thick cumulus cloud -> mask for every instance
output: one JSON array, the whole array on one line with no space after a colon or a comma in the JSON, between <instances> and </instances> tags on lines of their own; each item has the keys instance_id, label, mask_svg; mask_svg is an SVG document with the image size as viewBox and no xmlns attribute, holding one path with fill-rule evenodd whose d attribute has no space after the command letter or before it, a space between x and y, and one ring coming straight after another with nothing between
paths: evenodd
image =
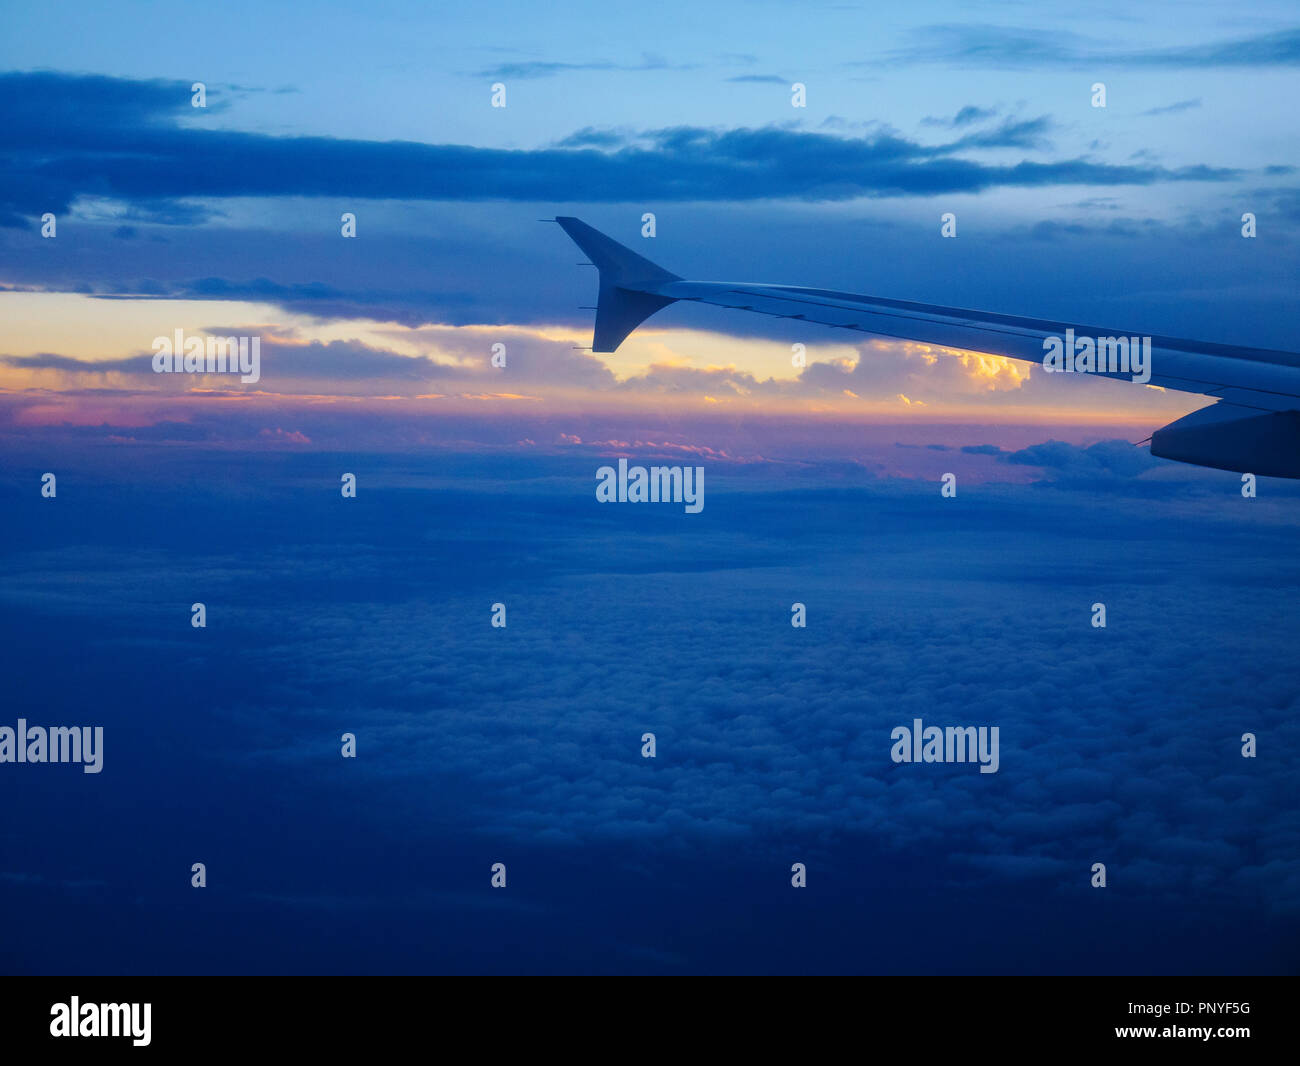
<instances>
[{"instance_id":1,"label":"thick cumulus cloud","mask_svg":"<svg viewBox=\"0 0 1300 1066\"><path fill-rule=\"evenodd\" d=\"M1084 448L1064 442L1054 440L1003 455L1003 459L1009 463L1046 468L1072 478L1112 474L1124 477L1133 477L1162 463L1147 450L1124 440L1103 441Z\"/></svg>"},{"instance_id":2,"label":"thick cumulus cloud","mask_svg":"<svg viewBox=\"0 0 1300 1066\"><path fill-rule=\"evenodd\" d=\"M108 612L92 657L168 645L202 671L203 653L154 632L201 587L222 618L212 651L240 680L195 698L217 761L313 788L332 775L340 722L356 732L367 754L354 768L399 826L435 820L501 842L663 850L796 839L814 854L855 838L913 863L953 863L956 888L1029 883L1050 894L1070 894L1101 861L1128 898L1295 915L1300 909L1300 827L1289 776L1298 743L1293 514L1275 509L1243 513L1229 486L1212 506L1032 488L991 490L944 502L934 490L887 483L797 492L730 482L711 464L705 510L601 508L592 499L594 463L556 460L510 482L511 464L465 469L458 485L445 462L423 471L360 467L366 509L340 524L336 508L293 473L287 492L247 506L259 515L256 560L209 538L202 559L181 551L211 520L238 521L240 488L216 488L152 535L149 508L104 533L95 551L38 546L24 517L5 563L7 612ZM927 724L998 726L1001 767L892 764L890 731L919 718ZM508 629L487 624L494 601L508 604ZM789 626L791 602L808 606L808 629ZM1260 758L1241 758L1242 733L1260 737ZM639 758L644 731L657 734L658 759ZM1096 602L1107 604L1107 628L1089 624Z\"/></svg>"}]
</instances>

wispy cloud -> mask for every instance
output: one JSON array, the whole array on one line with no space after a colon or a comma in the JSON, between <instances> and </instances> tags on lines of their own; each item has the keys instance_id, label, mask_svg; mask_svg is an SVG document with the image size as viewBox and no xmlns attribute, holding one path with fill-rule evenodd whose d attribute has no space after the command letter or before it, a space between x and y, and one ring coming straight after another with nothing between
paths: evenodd
<instances>
[{"instance_id":1,"label":"wispy cloud","mask_svg":"<svg viewBox=\"0 0 1300 1066\"><path fill-rule=\"evenodd\" d=\"M972 105L963 106L952 118L929 116L922 120L923 125L938 126L959 127L987 120L996 116L998 110L982 108Z\"/></svg>"},{"instance_id":2,"label":"wispy cloud","mask_svg":"<svg viewBox=\"0 0 1300 1066\"><path fill-rule=\"evenodd\" d=\"M1177 113L1200 108L1203 102L1200 98L1177 101L1171 104L1152 108L1141 112L1141 116L1152 116Z\"/></svg>"},{"instance_id":3,"label":"wispy cloud","mask_svg":"<svg viewBox=\"0 0 1300 1066\"><path fill-rule=\"evenodd\" d=\"M579 61L523 60L509 61L479 71L476 76L490 78L534 79L551 77L567 73L593 71L632 72L692 69L691 65L670 63L660 56L645 54L639 62L631 63L602 60Z\"/></svg>"},{"instance_id":4,"label":"wispy cloud","mask_svg":"<svg viewBox=\"0 0 1300 1066\"><path fill-rule=\"evenodd\" d=\"M1288 29L1247 37L1202 44L1143 49L1113 46L1066 31L1020 28L979 24L946 24L920 28L912 32L913 44L890 52L886 61L896 64L931 63L1000 68L1040 67L1066 65L1073 67L1106 65L1115 68L1191 68L1300 66L1300 29ZM880 60L856 62L854 66L877 66Z\"/></svg>"}]
</instances>

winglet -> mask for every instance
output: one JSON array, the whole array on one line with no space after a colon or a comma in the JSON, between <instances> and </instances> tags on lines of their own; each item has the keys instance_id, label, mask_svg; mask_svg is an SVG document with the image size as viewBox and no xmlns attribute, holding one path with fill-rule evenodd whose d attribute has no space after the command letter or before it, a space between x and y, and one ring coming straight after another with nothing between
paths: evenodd
<instances>
[{"instance_id":1,"label":"winglet","mask_svg":"<svg viewBox=\"0 0 1300 1066\"><path fill-rule=\"evenodd\" d=\"M602 353L614 352L626 337L643 321L675 299L657 294L657 286L681 279L574 217L560 216L555 220L599 269L600 285L592 351Z\"/></svg>"}]
</instances>

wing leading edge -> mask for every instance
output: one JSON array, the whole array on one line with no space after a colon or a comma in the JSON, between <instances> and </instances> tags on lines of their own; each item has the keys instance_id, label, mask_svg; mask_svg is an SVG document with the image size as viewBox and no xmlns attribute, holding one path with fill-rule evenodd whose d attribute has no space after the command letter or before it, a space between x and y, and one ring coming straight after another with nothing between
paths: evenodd
<instances>
[{"instance_id":1,"label":"wing leading edge","mask_svg":"<svg viewBox=\"0 0 1300 1066\"><path fill-rule=\"evenodd\" d=\"M593 351L612 353L643 320L675 301L690 301L823 324L873 335L1008 357L1042 364L1049 338L1088 338L1096 342L1131 341L1146 353L1139 374L1136 353L1122 370L1091 370L1095 375L1137 381L1177 391L1204 395L1219 401L1153 433L1152 454L1199 465L1269 476L1300 478L1300 354L1146 335L1134 331L976 311L812 288L764 284L688 281L671 274L574 217L555 219L600 270L600 288Z\"/></svg>"}]
</instances>

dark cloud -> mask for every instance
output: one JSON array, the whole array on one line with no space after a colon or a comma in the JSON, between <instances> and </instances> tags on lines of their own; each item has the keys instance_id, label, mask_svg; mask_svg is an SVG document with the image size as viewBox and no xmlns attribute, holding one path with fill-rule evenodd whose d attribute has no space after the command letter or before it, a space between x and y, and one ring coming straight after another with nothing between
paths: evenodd
<instances>
[{"instance_id":1,"label":"dark cloud","mask_svg":"<svg viewBox=\"0 0 1300 1066\"><path fill-rule=\"evenodd\" d=\"M1140 447L1123 440L1102 441L1086 447L1055 440L1002 455L1003 462L1041 467L1071 479L1111 476L1130 478L1154 467L1168 465L1167 461L1152 456L1146 447Z\"/></svg>"},{"instance_id":2,"label":"dark cloud","mask_svg":"<svg viewBox=\"0 0 1300 1066\"><path fill-rule=\"evenodd\" d=\"M1280 282L1298 269L1300 202L1294 192L1274 185L1227 198L1216 211L1199 210L1178 221L1145 219L1121 193L1118 208L1102 211L1063 203L1036 226L986 227L967 214L963 226L979 225L977 240L941 242L937 215L901 218L886 205L865 205L846 216L833 206L811 211L795 204L663 204L650 258L682 276L798 284L1005 313L1115 324L1118 330L1290 349L1296 331L1294 290ZM58 240L42 241L31 232L0 231L0 254L10 288L132 298L150 295L272 302L290 311L331 318L361 318L405 324L565 324L589 338L596 277L557 226L535 221L553 214L576 214L629 246L640 243L641 212L657 204L373 204L360 209L361 238L349 242L338 237L338 214L353 204L316 200L283 203L266 200L249 205L256 214L274 213L275 227L219 224L176 234L164 226L136 224L141 237L127 242L111 237L114 222L61 217ZM844 332L682 302L654 316L649 326L708 329L771 342L844 343ZM1240 214L1255 210L1269 239L1269 272L1276 284L1244 285L1261 264L1254 243L1240 239ZM1140 291L1130 283L1135 270L1145 279Z\"/></svg>"},{"instance_id":3,"label":"dark cloud","mask_svg":"<svg viewBox=\"0 0 1300 1066\"><path fill-rule=\"evenodd\" d=\"M586 127L563 138L556 143L556 147L563 148L589 148L612 149L620 147L627 142L627 133L613 130L602 130L591 127Z\"/></svg>"},{"instance_id":4,"label":"dark cloud","mask_svg":"<svg viewBox=\"0 0 1300 1066\"><path fill-rule=\"evenodd\" d=\"M596 151L593 130L579 135L582 146L511 150L395 142L359 142L320 137L279 137L202 127L204 112L189 108L188 86L180 82L138 82L112 78L10 73L0 75L0 151L7 162L0 180L0 210L11 225L48 211L65 212L79 196L110 197L159 211L202 210L162 206L202 198L269 196L342 196L365 199L571 201L608 202L790 199L817 201L981 191L988 188L1069 185L1145 185L1181 181L1224 182L1239 176L1233 168L1109 165L1081 159L994 165L954 156L968 148L1023 147L1039 144L1048 122L1043 117L930 147L884 131L856 138L784 128L717 130L686 126L649 131L613 150Z\"/></svg>"},{"instance_id":5,"label":"dark cloud","mask_svg":"<svg viewBox=\"0 0 1300 1066\"><path fill-rule=\"evenodd\" d=\"M959 110L952 120L952 124L956 126L963 126L972 122L981 121L993 117L996 113L996 109L983 109L970 104Z\"/></svg>"},{"instance_id":6,"label":"dark cloud","mask_svg":"<svg viewBox=\"0 0 1300 1066\"><path fill-rule=\"evenodd\" d=\"M1030 120L1006 120L998 126L987 130L962 136L950 146L954 150L973 148L1041 148L1049 146L1045 134L1055 126L1046 115Z\"/></svg>"},{"instance_id":7,"label":"dark cloud","mask_svg":"<svg viewBox=\"0 0 1300 1066\"><path fill-rule=\"evenodd\" d=\"M945 118L930 116L922 120L924 125L957 127L983 121L995 117L998 112L995 108L981 108L974 105L967 105L961 108L952 118Z\"/></svg>"}]
</instances>

